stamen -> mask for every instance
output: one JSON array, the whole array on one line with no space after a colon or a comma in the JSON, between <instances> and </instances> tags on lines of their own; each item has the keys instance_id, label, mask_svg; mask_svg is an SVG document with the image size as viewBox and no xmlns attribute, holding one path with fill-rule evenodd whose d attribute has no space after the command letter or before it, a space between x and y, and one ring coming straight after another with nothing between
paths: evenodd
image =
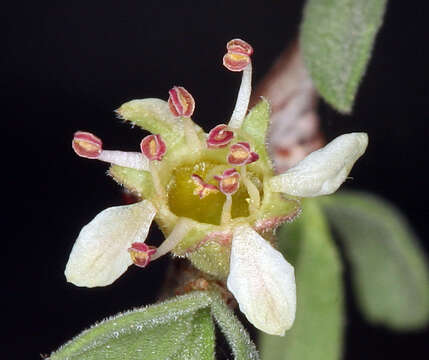
<instances>
[{"instance_id":1,"label":"stamen","mask_svg":"<svg viewBox=\"0 0 429 360\"><path fill-rule=\"evenodd\" d=\"M232 196L230 195L226 195L226 199L222 209L221 220L220 222L222 226L223 225L227 224L231 219L231 214L232 200Z\"/></svg>"},{"instance_id":2,"label":"stamen","mask_svg":"<svg viewBox=\"0 0 429 360\"><path fill-rule=\"evenodd\" d=\"M72 146L77 155L91 159L95 159L112 164L135 169L138 170L149 170L148 159L140 153L134 152L128 152L108 150L102 149L102 140L91 133L87 132L79 131L74 134Z\"/></svg>"},{"instance_id":3,"label":"stamen","mask_svg":"<svg viewBox=\"0 0 429 360\"><path fill-rule=\"evenodd\" d=\"M232 168L231 169L225 170L222 175L216 176L214 176L215 179L219 181L219 187L220 191L226 195L232 195L237 191L239 187L240 175L237 171L236 169Z\"/></svg>"},{"instance_id":4,"label":"stamen","mask_svg":"<svg viewBox=\"0 0 429 360\"><path fill-rule=\"evenodd\" d=\"M219 192L218 188L215 186L211 184L206 183L201 177L195 174L194 173L191 177L195 184L196 184L196 188L194 190L193 194L195 195L199 195L200 199L204 198L205 197L210 194Z\"/></svg>"},{"instance_id":5,"label":"stamen","mask_svg":"<svg viewBox=\"0 0 429 360\"><path fill-rule=\"evenodd\" d=\"M253 50L252 46L243 40L239 39L233 39L228 42L226 47L227 47L228 52L244 54L250 56L253 54Z\"/></svg>"},{"instance_id":6,"label":"stamen","mask_svg":"<svg viewBox=\"0 0 429 360\"><path fill-rule=\"evenodd\" d=\"M170 234L158 248L156 252L152 258L153 261L158 258L171 251L186 235L190 229L192 225L191 220L186 218L180 218Z\"/></svg>"},{"instance_id":7,"label":"stamen","mask_svg":"<svg viewBox=\"0 0 429 360\"><path fill-rule=\"evenodd\" d=\"M139 267L143 268L147 266L152 259L153 261L152 255L154 255L157 251L155 247L146 245L145 243L138 242L134 242L128 250L129 253L134 264Z\"/></svg>"},{"instance_id":8,"label":"stamen","mask_svg":"<svg viewBox=\"0 0 429 360\"><path fill-rule=\"evenodd\" d=\"M258 160L260 156L256 153L251 151L249 143L245 142L239 142L231 146L230 151L227 157L228 163L239 166L246 165Z\"/></svg>"},{"instance_id":9,"label":"stamen","mask_svg":"<svg viewBox=\"0 0 429 360\"><path fill-rule=\"evenodd\" d=\"M235 107L229 123L230 128L240 128L246 114L251 93L252 68L250 56L253 54L253 49L250 44L240 39L234 39L227 43L227 54L223 57L223 65L231 71L243 71L242 80Z\"/></svg>"},{"instance_id":10,"label":"stamen","mask_svg":"<svg viewBox=\"0 0 429 360\"><path fill-rule=\"evenodd\" d=\"M174 86L169 92L169 96L168 103L172 113L176 116L191 117L194 111L195 107L195 102L191 94L183 87Z\"/></svg>"},{"instance_id":11,"label":"stamen","mask_svg":"<svg viewBox=\"0 0 429 360\"><path fill-rule=\"evenodd\" d=\"M225 170L222 175L218 176L214 176L215 179L219 181L219 187L220 191L226 195L226 199L222 209L221 220L221 225L225 224L231 220L232 195L238 190L240 184L239 179L240 181L240 175L235 168L230 168L232 169Z\"/></svg>"},{"instance_id":12,"label":"stamen","mask_svg":"<svg viewBox=\"0 0 429 360\"><path fill-rule=\"evenodd\" d=\"M201 142L195 129L193 121L190 118L194 112L195 106L195 102L191 94L183 87L176 86L169 90L169 96L168 103L171 111L176 117L181 117L184 127L185 138L189 148L193 151L200 151L202 148Z\"/></svg>"},{"instance_id":13,"label":"stamen","mask_svg":"<svg viewBox=\"0 0 429 360\"><path fill-rule=\"evenodd\" d=\"M97 137L91 133L81 131L77 131L74 136L72 143L72 147L76 154L82 157L93 159L97 159L103 150L102 149L102 141Z\"/></svg>"},{"instance_id":14,"label":"stamen","mask_svg":"<svg viewBox=\"0 0 429 360\"><path fill-rule=\"evenodd\" d=\"M260 194L258 189L255 184L251 181L251 179L247 177L247 171L245 166L244 166L240 168L241 179L242 179L244 185L245 185L250 198L249 209L250 213L253 213L259 209L260 205Z\"/></svg>"},{"instance_id":15,"label":"stamen","mask_svg":"<svg viewBox=\"0 0 429 360\"><path fill-rule=\"evenodd\" d=\"M166 151L166 144L162 139L160 135L147 135L141 142L140 147L143 154L151 161L158 160L156 161L161 161Z\"/></svg>"},{"instance_id":16,"label":"stamen","mask_svg":"<svg viewBox=\"0 0 429 360\"><path fill-rule=\"evenodd\" d=\"M237 98L235 107L233 113L229 122L229 126L232 128L240 128L242 123L244 120L247 110L250 98L251 92L252 70L252 66L250 62L243 70L242 80Z\"/></svg>"},{"instance_id":17,"label":"stamen","mask_svg":"<svg viewBox=\"0 0 429 360\"><path fill-rule=\"evenodd\" d=\"M228 51L226 55L224 56L223 61L224 66L228 68L231 71L242 71L250 62L250 57L253 53L253 49L250 44L240 39L234 39L229 41L226 46Z\"/></svg>"},{"instance_id":18,"label":"stamen","mask_svg":"<svg viewBox=\"0 0 429 360\"><path fill-rule=\"evenodd\" d=\"M151 174L152 180L153 185L158 196L162 198L166 198L165 190L161 183L161 182L158 171L157 164L153 162L149 162L149 170Z\"/></svg>"},{"instance_id":19,"label":"stamen","mask_svg":"<svg viewBox=\"0 0 429 360\"><path fill-rule=\"evenodd\" d=\"M208 148L221 148L225 147L231 142L234 137L234 135L233 131L229 130L228 131L228 126L224 124L219 124L221 125L218 125L209 132L206 142Z\"/></svg>"},{"instance_id":20,"label":"stamen","mask_svg":"<svg viewBox=\"0 0 429 360\"><path fill-rule=\"evenodd\" d=\"M136 152L128 152L107 150L103 150L98 159L99 160L113 164L138 170L142 170L149 171L149 160L144 156L140 153Z\"/></svg>"},{"instance_id":21,"label":"stamen","mask_svg":"<svg viewBox=\"0 0 429 360\"><path fill-rule=\"evenodd\" d=\"M163 157L166 152L166 145L162 139L160 135L149 135L142 140L140 145L142 153L148 158L149 162L149 170L152 176L152 179L155 190L160 197L165 197L165 192L160 180L158 172L157 165L154 160L161 161Z\"/></svg>"}]
</instances>

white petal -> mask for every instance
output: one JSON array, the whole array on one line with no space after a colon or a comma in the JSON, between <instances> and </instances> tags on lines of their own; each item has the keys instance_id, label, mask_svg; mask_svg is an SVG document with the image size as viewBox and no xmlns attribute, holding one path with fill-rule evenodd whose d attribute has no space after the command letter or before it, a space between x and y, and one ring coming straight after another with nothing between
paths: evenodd
<instances>
[{"instance_id":1,"label":"white petal","mask_svg":"<svg viewBox=\"0 0 429 360\"><path fill-rule=\"evenodd\" d=\"M109 285L122 275L133 262L127 250L133 242L144 242L146 238L156 210L150 201L145 200L135 204L108 208L97 215L90 223L83 227L74 245L65 270L65 274L68 281L78 286L92 287Z\"/></svg>"},{"instance_id":2,"label":"white petal","mask_svg":"<svg viewBox=\"0 0 429 360\"><path fill-rule=\"evenodd\" d=\"M292 325L295 319L296 303L296 291L294 269L284 258L280 252L276 250L254 230L248 226L239 226L234 231L231 250L230 271L227 281L227 287L232 292L239 304L240 309L254 326L267 333L274 335L283 335Z\"/></svg>"},{"instance_id":3,"label":"white petal","mask_svg":"<svg viewBox=\"0 0 429 360\"><path fill-rule=\"evenodd\" d=\"M296 165L284 173L274 177L270 180L270 184L273 191L280 192L295 196L304 197L312 197L330 194L336 191L339 187L346 179L354 164L357 160L365 151L368 144L368 137L366 133L352 133L342 135L336 138L324 147L311 153Z\"/></svg>"}]
</instances>

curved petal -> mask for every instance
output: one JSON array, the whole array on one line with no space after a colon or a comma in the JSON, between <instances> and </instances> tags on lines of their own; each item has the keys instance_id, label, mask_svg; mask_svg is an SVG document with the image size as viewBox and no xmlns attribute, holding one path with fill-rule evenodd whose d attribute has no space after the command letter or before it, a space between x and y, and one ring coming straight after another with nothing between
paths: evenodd
<instances>
[{"instance_id":1,"label":"curved petal","mask_svg":"<svg viewBox=\"0 0 429 360\"><path fill-rule=\"evenodd\" d=\"M68 281L78 286L92 287L109 285L122 275L133 262L127 250L133 242L144 242L146 238L152 221L156 213L156 209L151 202L145 200L135 204L108 208L99 213L90 223L83 227L74 245L65 270L65 275Z\"/></svg>"},{"instance_id":2,"label":"curved petal","mask_svg":"<svg viewBox=\"0 0 429 360\"><path fill-rule=\"evenodd\" d=\"M304 197L312 197L330 194L336 191L339 187L346 179L354 164L357 160L365 151L368 144L368 135L365 133L352 133L342 135L336 138L324 147L311 153L296 165L284 173L274 177L270 181L270 185L273 191L280 192L295 196Z\"/></svg>"},{"instance_id":3,"label":"curved petal","mask_svg":"<svg viewBox=\"0 0 429 360\"><path fill-rule=\"evenodd\" d=\"M296 303L296 293L294 269L284 258L280 252L276 250L263 238L249 226L244 225L235 228L232 242L230 266L230 273L227 280L227 287L232 292L239 304L240 309L254 326L267 333L274 335L283 335L292 325L295 319Z\"/></svg>"}]
</instances>

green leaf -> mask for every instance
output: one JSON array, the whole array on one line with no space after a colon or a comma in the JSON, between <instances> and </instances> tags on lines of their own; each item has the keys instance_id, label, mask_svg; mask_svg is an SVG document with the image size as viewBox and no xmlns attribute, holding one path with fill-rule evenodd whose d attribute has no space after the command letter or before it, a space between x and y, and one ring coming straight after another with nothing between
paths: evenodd
<instances>
[{"instance_id":1,"label":"green leaf","mask_svg":"<svg viewBox=\"0 0 429 360\"><path fill-rule=\"evenodd\" d=\"M212 314L229 344L236 360L259 360L259 355L254 344L243 326L235 316L231 309L228 307L218 295L213 294L212 297L213 300L211 310Z\"/></svg>"},{"instance_id":2,"label":"green leaf","mask_svg":"<svg viewBox=\"0 0 429 360\"><path fill-rule=\"evenodd\" d=\"M262 160L271 164L270 159L267 153L266 146L266 141L267 133L269 125L271 111L269 102L263 97L260 102L254 106L244 120L242 125L240 129L244 132L243 137L250 137L252 144Z\"/></svg>"},{"instance_id":3,"label":"green leaf","mask_svg":"<svg viewBox=\"0 0 429 360\"><path fill-rule=\"evenodd\" d=\"M351 111L359 83L365 72L371 53L376 35L382 23L387 0L308 0L304 13L300 36L300 42L305 64L318 91L324 99L339 111L347 113Z\"/></svg>"},{"instance_id":4,"label":"green leaf","mask_svg":"<svg viewBox=\"0 0 429 360\"><path fill-rule=\"evenodd\" d=\"M349 258L354 282L355 293L362 311L372 323L385 325L398 330L403 330L419 328L427 324L429 320L429 274L424 252L418 245L418 239L401 213L388 202L368 193L350 192L344 192L320 199L326 210L329 218L344 244L345 251Z\"/></svg>"},{"instance_id":5,"label":"green leaf","mask_svg":"<svg viewBox=\"0 0 429 360\"><path fill-rule=\"evenodd\" d=\"M149 360L173 358L180 359L214 359L214 329L208 309L211 299L206 293L194 292L157 305L135 310L107 319L85 331L59 349L51 355L50 360L69 359L95 360L100 359L142 359Z\"/></svg>"},{"instance_id":6,"label":"green leaf","mask_svg":"<svg viewBox=\"0 0 429 360\"><path fill-rule=\"evenodd\" d=\"M341 261L322 211L314 200L308 200L304 202L302 216L292 223L284 225L279 232L280 249L287 259L295 268L297 291L297 310L295 323L285 336L281 337L260 333L260 348L262 360L288 360L292 359L301 360L336 360L341 358L343 334L343 297L342 270Z\"/></svg>"},{"instance_id":7,"label":"green leaf","mask_svg":"<svg viewBox=\"0 0 429 360\"><path fill-rule=\"evenodd\" d=\"M184 360L211 360L215 358L214 348L215 348L214 326L209 309L205 308L198 311L193 318L193 326L191 334L188 335L187 342L171 359Z\"/></svg>"}]
</instances>

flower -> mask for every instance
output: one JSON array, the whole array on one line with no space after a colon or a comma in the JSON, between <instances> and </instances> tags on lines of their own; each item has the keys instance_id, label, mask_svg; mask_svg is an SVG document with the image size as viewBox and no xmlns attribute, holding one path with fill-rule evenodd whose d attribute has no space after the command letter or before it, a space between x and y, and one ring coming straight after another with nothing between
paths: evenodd
<instances>
[{"instance_id":1,"label":"flower","mask_svg":"<svg viewBox=\"0 0 429 360\"><path fill-rule=\"evenodd\" d=\"M294 269L275 248L274 231L282 223L293 220L300 212L300 198L333 193L346 179L354 163L365 151L368 140L366 133L353 133L340 136L323 148L312 153L294 167L282 174L275 175L265 144L270 112L269 104L264 98L246 116L251 90L251 46L241 39L229 41L223 63L229 70L242 72L242 81L234 111L228 124L219 124L207 134L189 118L195 109L194 97L184 88L176 86L170 90L169 101L157 99L132 100L122 105L117 111L118 116L153 133L142 140L139 153L105 150L101 139L88 132L77 131L73 140L73 148L79 156L111 163L109 175L141 200L135 204L109 208L103 211L81 230L72 250L65 272L67 280L79 286L95 287L109 285L122 275L131 264L143 267L166 253L189 259L195 267L217 279L226 282L227 287L235 297L241 310L253 325L267 333L281 335L292 326L295 317L296 299ZM157 249L145 244L150 225L154 219L167 238Z\"/></svg>"}]
</instances>

